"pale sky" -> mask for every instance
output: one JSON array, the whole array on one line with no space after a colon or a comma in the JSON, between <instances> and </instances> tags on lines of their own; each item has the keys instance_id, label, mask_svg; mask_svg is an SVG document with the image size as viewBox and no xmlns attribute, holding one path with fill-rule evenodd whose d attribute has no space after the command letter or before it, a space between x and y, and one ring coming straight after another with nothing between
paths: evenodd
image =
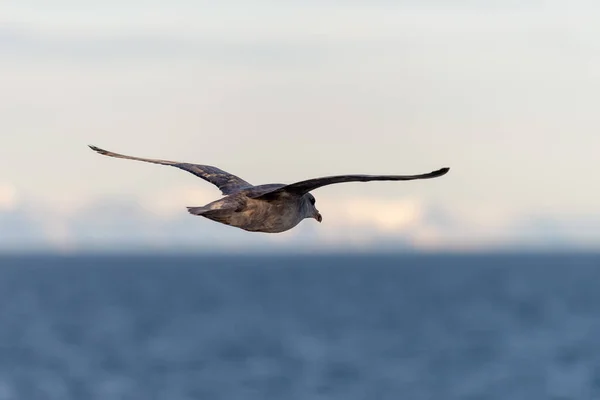
<instances>
[{"instance_id":1,"label":"pale sky","mask_svg":"<svg viewBox=\"0 0 600 400\"><path fill-rule=\"evenodd\" d=\"M600 112L600 3L589 1L290 1L177 1L104 0L8 1L0 5L0 250L151 248L228 249L232 241L237 249L285 249L296 239L307 249L378 248L455 249L497 247L555 246L596 248L600 247L600 185L593 172L600 167ZM101 157L89 151L87 143L131 155L216 165L253 183L290 182L318 176L346 173L421 173L449 165L451 172L441 179L418 182L331 185L314 192L324 223L307 220L290 233L275 235L251 234L188 215L185 206L200 205L219 197L218 190L202 180L172 168Z\"/></svg>"}]
</instances>

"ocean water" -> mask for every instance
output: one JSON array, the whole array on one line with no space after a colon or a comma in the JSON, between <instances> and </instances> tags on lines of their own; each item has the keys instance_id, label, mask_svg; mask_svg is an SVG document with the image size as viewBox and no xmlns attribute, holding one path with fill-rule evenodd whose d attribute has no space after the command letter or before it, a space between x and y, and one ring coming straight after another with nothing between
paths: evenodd
<instances>
[{"instance_id":1,"label":"ocean water","mask_svg":"<svg viewBox=\"0 0 600 400\"><path fill-rule=\"evenodd\" d=\"M0 400L225 399L337 399L341 400L452 399L600 399L600 255L355 256L330 256L96 257L0 257Z\"/></svg>"}]
</instances>

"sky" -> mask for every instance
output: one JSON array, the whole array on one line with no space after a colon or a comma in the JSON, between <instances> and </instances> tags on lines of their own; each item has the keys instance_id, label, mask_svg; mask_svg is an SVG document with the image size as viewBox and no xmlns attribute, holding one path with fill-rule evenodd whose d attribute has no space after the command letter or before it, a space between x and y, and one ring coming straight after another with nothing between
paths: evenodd
<instances>
[{"instance_id":1,"label":"sky","mask_svg":"<svg viewBox=\"0 0 600 400\"><path fill-rule=\"evenodd\" d=\"M589 1L388 1L219 1L61 0L52 1L1 1L0 7L0 251L244 251L417 250L430 251L532 248L599 249L600 245L600 185L593 172L599 168L600 128L600 3ZM292 182L319 176L350 173L413 174L451 166L450 174L431 181L354 183L324 187L314 192L324 223L307 220L291 231L276 235L249 233L186 214L185 206L202 205L221 196L216 187L177 169L98 156L86 148L88 144L135 156L160 158L218 166L255 184Z\"/></svg>"}]
</instances>

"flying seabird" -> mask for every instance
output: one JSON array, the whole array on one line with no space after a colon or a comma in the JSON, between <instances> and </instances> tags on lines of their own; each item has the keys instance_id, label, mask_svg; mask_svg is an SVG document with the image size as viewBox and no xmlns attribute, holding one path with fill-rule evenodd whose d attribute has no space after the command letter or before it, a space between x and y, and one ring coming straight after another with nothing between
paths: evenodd
<instances>
[{"instance_id":1,"label":"flying seabird","mask_svg":"<svg viewBox=\"0 0 600 400\"><path fill-rule=\"evenodd\" d=\"M279 233L289 230L306 218L313 218L321 222L322 216L315 206L315 197L309 192L326 185L348 182L391 181L403 181L436 178L446 174L450 168L443 168L429 173L414 175L345 175L316 178L289 184L268 184L255 186L236 176L212 166L128 156L104 150L95 146L88 146L94 151L107 156L171 166L187 171L217 186L225 197L200 207L187 207L190 214L202 216L211 220L253 232Z\"/></svg>"}]
</instances>

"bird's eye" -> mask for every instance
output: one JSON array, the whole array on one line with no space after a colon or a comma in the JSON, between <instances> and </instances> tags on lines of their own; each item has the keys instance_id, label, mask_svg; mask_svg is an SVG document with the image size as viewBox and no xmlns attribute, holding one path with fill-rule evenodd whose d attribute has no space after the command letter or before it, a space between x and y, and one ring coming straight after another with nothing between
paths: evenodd
<instances>
[{"instance_id":1,"label":"bird's eye","mask_svg":"<svg viewBox=\"0 0 600 400\"><path fill-rule=\"evenodd\" d=\"M311 204L314 205L316 200L314 199L316 198L312 197L310 199Z\"/></svg>"}]
</instances>

